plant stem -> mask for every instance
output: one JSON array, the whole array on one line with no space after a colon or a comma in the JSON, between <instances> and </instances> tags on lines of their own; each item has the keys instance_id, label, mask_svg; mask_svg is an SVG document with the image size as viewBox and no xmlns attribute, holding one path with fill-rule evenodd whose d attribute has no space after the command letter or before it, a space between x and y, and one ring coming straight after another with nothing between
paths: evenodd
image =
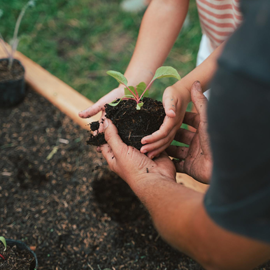
<instances>
[{"instance_id":1,"label":"plant stem","mask_svg":"<svg viewBox=\"0 0 270 270\"><path fill-rule=\"evenodd\" d=\"M141 99L145 93L151 86L154 81L153 79L148 85L141 95L139 99L140 102Z\"/></svg>"},{"instance_id":2,"label":"plant stem","mask_svg":"<svg viewBox=\"0 0 270 270\"><path fill-rule=\"evenodd\" d=\"M126 85L124 83L124 87L125 85L126 87L134 97L137 103L139 102L138 96L136 96L130 88Z\"/></svg>"},{"instance_id":3,"label":"plant stem","mask_svg":"<svg viewBox=\"0 0 270 270\"><path fill-rule=\"evenodd\" d=\"M14 53L17 48L18 42L18 33L21 21L31 1L28 1L26 5L23 8L20 13L16 23L13 36L12 45L12 51L10 55L9 56L9 63L8 67L10 71L11 68L13 63L14 56L13 58L14 54Z\"/></svg>"},{"instance_id":4,"label":"plant stem","mask_svg":"<svg viewBox=\"0 0 270 270\"><path fill-rule=\"evenodd\" d=\"M7 47L1 34L0 32L0 41L2 45L2 46L4 49L9 59L10 56L10 53L7 48Z\"/></svg>"}]
</instances>

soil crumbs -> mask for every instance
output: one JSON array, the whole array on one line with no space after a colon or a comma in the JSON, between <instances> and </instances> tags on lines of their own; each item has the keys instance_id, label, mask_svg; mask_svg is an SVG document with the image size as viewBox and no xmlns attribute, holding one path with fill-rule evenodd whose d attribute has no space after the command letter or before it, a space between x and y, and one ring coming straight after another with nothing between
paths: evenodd
<instances>
[{"instance_id":1,"label":"soil crumbs","mask_svg":"<svg viewBox=\"0 0 270 270\"><path fill-rule=\"evenodd\" d=\"M7 248L5 252L4 247L2 244L0 248L0 253L4 256L5 260L0 260L0 269L3 270L19 270L17 269L24 270L34 270L35 266L35 259L32 253L27 250L18 249L16 245L12 246L14 247L7 246Z\"/></svg>"},{"instance_id":2,"label":"soil crumbs","mask_svg":"<svg viewBox=\"0 0 270 270\"><path fill-rule=\"evenodd\" d=\"M0 82L3 82L11 80L18 80L22 78L24 74L24 69L17 59L14 59L12 66L13 67L9 70L8 66L9 64L9 60L7 59L0 59L1 60L0 63Z\"/></svg>"},{"instance_id":3,"label":"soil crumbs","mask_svg":"<svg viewBox=\"0 0 270 270\"><path fill-rule=\"evenodd\" d=\"M80 269L101 270L139 269L196 270L202 269L194 260L174 250L161 239L152 224L150 216L126 183L109 170L101 154L96 153L95 148L85 144L90 134L81 128L42 97L28 89L26 99L17 108L0 110L0 234L10 239L22 240L34 249L38 257L39 269L70 270ZM259 269L270 269L269 264Z\"/></svg>"}]
</instances>

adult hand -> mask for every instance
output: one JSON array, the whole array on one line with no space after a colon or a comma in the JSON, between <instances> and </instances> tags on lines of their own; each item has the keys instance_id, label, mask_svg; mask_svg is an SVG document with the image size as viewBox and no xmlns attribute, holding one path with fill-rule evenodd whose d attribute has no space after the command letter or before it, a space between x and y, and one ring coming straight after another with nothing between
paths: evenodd
<instances>
[{"instance_id":1,"label":"adult hand","mask_svg":"<svg viewBox=\"0 0 270 270\"><path fill-rule=\"evenodd\" d=\"M184 147L170 146L166 151L168 155L181 160L175 161L175 165L178 172L186 173L193 177L197 180L204 183L209 183L210 181L212 170L212 157L210 148L209 139L207 132L207 117L206 113L207 105L207 100L203 94L201 87L199 82L195 82L192 87L191 92L191 97L194 104L198 113L186 112L183 122L197 129L195 133L188 130L183 129L179 129L175 136L175 140L189 145L189 147Z\"/></svg>"},{"instance_id":2,"label":"adult hand","mask_svg":"<svg viewBox=\"0 0 270 270\"><path fill-rule=\"evenodd\" d=\"M163 151L170 145L174 138L177 131L180 127L185 114L186 109L188 104L190 100L190 92L186 88L178 89L174 86L170 86L164 91L163 98L163 104L165 111L166 115L164 121L159 130L150 135L143 138L141 142L145 145L139 150L143 153L147 152L148 157L152 158L159 155Z\"/></svg>"},{"instance_id":3,"label":"adult hand","mask_svg":"<svg viewBox=\"0 0 270 270\"><path fill-rule=\"evenodd\" d=\"M111 121L107 119L104 124L105 132L105 137L107 144L101 146L100 148L103 155L107 161L110 169L116 173L124 180L130 185L148 177L155 177L159 176L167 179L175 181L176 170L174 165L170 158L163 152L160 157L154 160L150 159L135 148L131 146L127 146L123 142L119 136L116 128Z\"/></svg>"}]
</instances>

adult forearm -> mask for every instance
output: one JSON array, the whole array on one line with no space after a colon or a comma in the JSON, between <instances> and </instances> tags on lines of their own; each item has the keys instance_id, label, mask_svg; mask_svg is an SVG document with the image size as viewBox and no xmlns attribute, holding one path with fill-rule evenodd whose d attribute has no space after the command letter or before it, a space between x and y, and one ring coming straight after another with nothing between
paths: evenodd
<instances>
[{"instance_id":1,"label":"adult forearm","mask_svg":"<svg viewBox=\"0 0 270 270\"><path fill-rule=\"evenodd\" d=\"M203 194L196 192L174 182L165 177L153 175L145 179L131 183L130 186L149 211L153 219L153 221L158 231L167 242L179 250L189 255L200 263L207 269L213 270L220 269L218 270L228 269L232 270L251 269L267 260L270 256L270 246L227 231L215 224L208 216L203 206Z\"/></svg>"},{"instance_id":2,"label":"adult forearm","mask_svg":"<svg viewBox=\"0 0 270 270\"><path fill-rule=\"evenodd\" d=\"M146 179L142 179L138 182L131 182L130 185L135 193L146 207L151 215L154 223L158 231L166 241L176 248L190 255L194 255L192 251L192 237L197 232L192 232L191 220L193 220L194 213L196 213L196 208L202 203L203 194L197 192L180 185L173 181L159 175L151 175Z\"/></svg>"},{"instance_id":3,"label":"adult forearm","mask_svg":"<svg viewBox=\"0 0 270 270\"><path fill-rule=\"evenodd\" d=\"M186 16L188 8L189 0L153 0L144 15L140 29L136 46L130 62L125 74L131 84L136 84L142 81L148 83L152 78L156 69L163 64L171 49L180 31Z\"/></svg>"}]
</instances>

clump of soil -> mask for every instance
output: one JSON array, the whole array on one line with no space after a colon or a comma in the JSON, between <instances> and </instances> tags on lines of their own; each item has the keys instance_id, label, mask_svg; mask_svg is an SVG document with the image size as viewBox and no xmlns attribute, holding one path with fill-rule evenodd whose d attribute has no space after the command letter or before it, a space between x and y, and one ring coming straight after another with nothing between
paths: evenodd
<instances>
[{"instance_id":1,"label":"clump of soil","mask_svg":"<svg viewBox=\"0 0 270 270\"><path fill-rule=\"evenodd\" d=\"M17 269L24 270L34 270L35 266L35 259L32 253L27 250L18 249L16 245L12 246L14 247L7 246L7 248L5 252L3 244L0 248L0 253L5 259L0 258L0 269L3 270L19 270Z\"/></svg>"},{"instance_id":2,"label":"clump of soil","mask_svg":"<svg viewBox=\"0 0 270 270\"><path fill-rule=\"evenodd\" d=\"M123 100L116 106L111 106L108 104L105 105L106 118L110 119L114 124L118 130L120 136L124 143L133 146L139 150L142 147L141 140L144 137L151 134L159 129L163 122L165 115L165 113L162 102L160 102L150 98L144 98L143 101L144 103L140 110L136 110L136 102L133 100ZM87 143L91 145L99 146L106 143L103 133L99 133L95 134L90 134L90 137ZM90 124L90 126L92 131L97 130L95 129L98 125L94 122Z\"/></svg>"},{"instance_id":3,"label":"clump of soil","mask_svg":"<svg viewBox=\"0 0 270 270\"><path fill-rule=\"evenodd\" d=\"M22 78L24 74L24 69L22 65L20 64L18 60L14 59L11 69L9 70L8 66L9 60L7 59L0 59L0 82L3 82L11 80L18 80Z\"/></svg>"}]
</instances>

